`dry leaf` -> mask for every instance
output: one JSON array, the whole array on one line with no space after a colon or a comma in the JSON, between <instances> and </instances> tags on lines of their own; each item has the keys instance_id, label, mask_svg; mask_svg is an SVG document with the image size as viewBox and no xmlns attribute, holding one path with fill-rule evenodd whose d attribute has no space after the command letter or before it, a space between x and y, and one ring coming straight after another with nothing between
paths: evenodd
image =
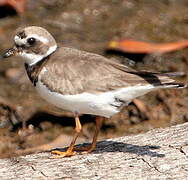
<instances>
[{"instance_id":1,"label":"dry leaf","mask_svg":"<svg viewBox=\"0 0 188 180\"><path fill-rule=\"evenodd\" d=\"M16 10L16 12L20 14L24 13L27 1L28 0L0 0L0 6L9 6Z\"/></svg>"},{"instance_id":2,"label":"dry leaf","mask_svg":"<svg viewBox=\"0 0 188 180\"><path fill-rule=\"evenodd\" d=\"M188 40L180 41L181 42L163 43L149 43L140 41L128 40L121 40L117 41L111 41L108 46L111 49L118 50L129 53L164 53L174 51L179 49L184 48L188 46Z\"/></svg>"}]
</instances>

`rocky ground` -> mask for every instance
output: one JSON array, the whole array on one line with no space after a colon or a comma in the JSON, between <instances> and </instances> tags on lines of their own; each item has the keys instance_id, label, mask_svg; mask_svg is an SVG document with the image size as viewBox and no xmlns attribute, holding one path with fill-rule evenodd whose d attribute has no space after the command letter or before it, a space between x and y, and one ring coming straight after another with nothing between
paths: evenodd
<instances>
[{"instance_id":1,"label":"rocky ground","mask_svg":"<svg viewBox=\"0 0 188 180\"><path fill-rule=\"evenodd\" d=\"M15 30L19 27L23 27L29 25L35 25L42 26L49 30L54 36L59 44L101 54L115 61L119 61L136 69L154 71L177 71L184 72L183 77L177 79L182 82L188 82L187 70L188 62L188 50L184 49L169 53L149 55L143 54L130 54L117 52L108 50L108 43L110 40L127 39L131 39L158 43L178 41L188 39L188 2L185 0L178 1L170 0L160 0L156 1L142 0L110 0L106 1L94 0L43 0L37 1L31 0L27 2L27 8L23 14L17 14L16 12L3 14L4 12L0 10L0 53L11 46ZM19 154L28 150L46 150L55 146L67 146L74 124L71 113L63 112L48 104L38 96L29 81L24 70L22 61L18 58L12 58L1 63L0 68L0 120L2 129L0 129L0 157L5 157L15 155L18 150ZM100 139L147 131L156 127L164 127L188 121L188 93L187 89L181 90L171 90L173 89L154 92L140 98L126 108L119 114L104 122L100 136ZM84 116L81 118L84 125L84 130L79 142L87 141L91 139L94 128L94 117L90 116Z\"/></svg>"}]
</instances>

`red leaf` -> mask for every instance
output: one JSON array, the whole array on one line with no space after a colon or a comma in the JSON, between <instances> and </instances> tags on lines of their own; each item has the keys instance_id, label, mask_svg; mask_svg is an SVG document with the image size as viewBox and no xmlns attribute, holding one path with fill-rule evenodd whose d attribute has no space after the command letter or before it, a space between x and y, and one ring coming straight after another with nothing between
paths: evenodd
<instances>
[{"instance_id":1,"label":"red leaf","mask_svg":"<svg viewBox=\"0 0 188 180\"><path fill-rule=\"evenodd\" d=\"M0 6L9 6L13 8L17 11L17 13L21 14L25 11L25 7L27 2L27 0L0 0Z\"/></svg>"},{"instance_id":2,"label":"red leaf","mask_svg":"<svg viewBox=\"0 0 188 180\"><path fill-rule=\"evenodd\" d=\"M119 50L124 52L133 53L164 53L174 51L178 49L184 48L188 46L188 40L180 41L181 42L163 43L158 43L160 44L154 43L149 43L140 41L128 40L120 40L118 41L112 41L110 42L108 47L111 49Z\"/></svg>"}]
</instances>

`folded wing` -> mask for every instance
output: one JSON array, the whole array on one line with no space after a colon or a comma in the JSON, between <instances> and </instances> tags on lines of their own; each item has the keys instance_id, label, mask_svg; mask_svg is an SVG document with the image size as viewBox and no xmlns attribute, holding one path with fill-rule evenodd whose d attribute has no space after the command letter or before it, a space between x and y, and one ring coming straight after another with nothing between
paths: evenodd
<instances>
[{"instance_id":1,"label":"folded wing","mask_svg":"<svg viewBox=\"0 0 188 180\"><path fill-rule=\"evenodd\" d=\"M95 54L77 50L69 48L60 48L52 56L45 65L45 70L41 79L44 84L55 92L59 92L65 95L67 94L71 95L78 94L85 92L99 93L104 92L117 90L123 88L137 86L145 86L152 85L157 88L162 87L183 87L183 84L175 83L175 81L169 77L171 74L166 74L146 72L139 72L127 67L123 65L109 60L102 56Z\"/></svg>"}]
</instances>

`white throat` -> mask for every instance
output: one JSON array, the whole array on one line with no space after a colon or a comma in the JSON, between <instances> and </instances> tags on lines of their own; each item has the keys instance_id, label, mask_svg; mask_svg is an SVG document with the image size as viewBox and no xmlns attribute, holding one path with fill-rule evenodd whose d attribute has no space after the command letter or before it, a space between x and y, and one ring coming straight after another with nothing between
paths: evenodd
<instances>
[{"instance_id":1,"label":"white throat","mask_svg":"<svg viewBox=\"0 0 188 180\"><path fill-rule=\"evenodd\" d=\"M47 54L39 55L41 54L28 53L24 52L20 52L18 55L24 59L27 64L31 66L42 60L42 59L46 57L52 53L57 49L57 45L53 45L55 46L50 47L46 53Z\"/></svg>"}]
</instances>

